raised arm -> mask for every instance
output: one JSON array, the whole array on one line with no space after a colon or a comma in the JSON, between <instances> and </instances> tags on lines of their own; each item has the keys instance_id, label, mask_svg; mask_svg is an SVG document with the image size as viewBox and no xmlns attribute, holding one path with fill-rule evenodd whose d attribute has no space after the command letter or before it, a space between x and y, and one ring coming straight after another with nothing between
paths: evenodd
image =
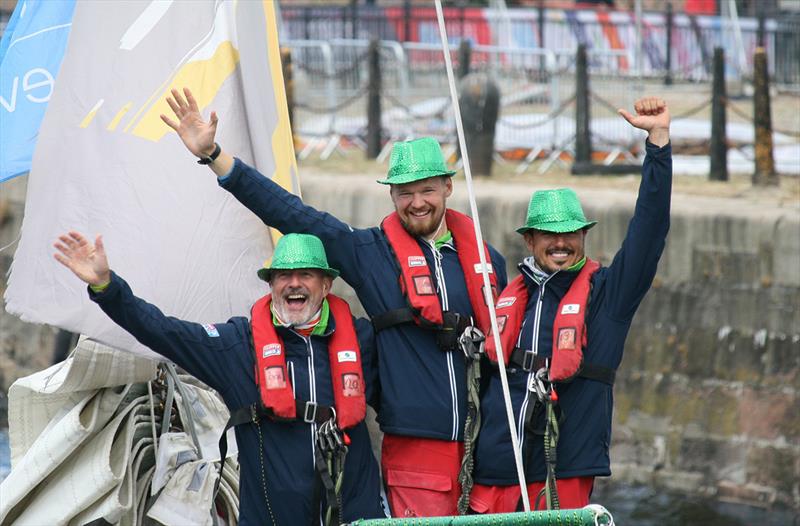
<instances>
[{"instance_id":1,"label":"raised arm","mask_svg":"<svg viewBox=\"0 0 800 526\"><path fill-rule=\"evenodd\" d=\"M172 97L167 97L167 102L175 114L176 121L163 114L159 117L176 132L189 151L200 159L210 158L216 148L215 137L218 121L217 113L212 111L209 122L203 119L196 101L191 92L188 88L183 88L183 96L178 90L172 89ZM233 157L222 149L214 161L208 164L209 168L220 178L230 172L234 162Z\"/></svg>"},{"instance_id":2,"label":"raised arm","mask_svg":"<svg viewBox=\"0 0 800 526\"><path fill-rule=\"evenodd\" d=\"M246 164L220 149L218 157L207 166L218 176L221 186L233 194L236 199L259 217L267 226L275 228L284 233L308 233L319 237L325 245L329 261L342 272L342 278L355 288L362 282L361 265L358 260L361 251L356 249L357 239L352 228L332 215L317 210L303 203L301 199ZM188 88L184 88L182 95L178 90L172 90L172 96L166 99L178 121L161 114L161 119L177 133L189 151L201 159L210 155L216 149L215 136L218 120L216 113L212 112L208 123L203 119L193 95Z\"/></svg>"},{"instance_id":3,"label":"raised arm","mask_svg":"<svg viewBox=\"0 0 800 526\"><path fill-rule=\"evenodd\" d=\"M630 221L625 239L609 268L607 301L610 315L621 322L630 320L650 286L657 270L657 266L665 245L670 221L670 206L672 175L671 147L669 143L669 132L670 118L668 106L664 100L656 97L650 97L638 100L634 107L636 115L631 114L623 109L619 110L620 115L632 125L648 132L645 158L642 169L642 179L633 217Z\"/></svg>"},{"instance_id":4,"label":"raised arm","mask_svg":"<svg viewBox=\"0 0 800 526\"><path fill-rule=\"evenodd\" d=\"M234 379L248 369L237 362L239 357L231 353L239 341L248 341L249 335L238 334L243 330L232 323L203 325L167 316L156 307L135 296L125 281L110 270L101 236L92 244L80 233L72 231L59 237L54 246L60 252L55 254L55 258L90 286L90 296L113 321L132 335L142 344L175 363L223 395Z\"/></svg>"}]
</instances>

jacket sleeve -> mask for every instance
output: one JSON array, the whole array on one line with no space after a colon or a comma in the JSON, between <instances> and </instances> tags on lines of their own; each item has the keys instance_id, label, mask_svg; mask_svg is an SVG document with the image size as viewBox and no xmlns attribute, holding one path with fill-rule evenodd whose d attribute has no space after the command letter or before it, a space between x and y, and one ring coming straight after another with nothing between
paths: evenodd
<instances>
[{"instance_id":1,"label":"jacket sleeve","mask_svg":"<svg viewBox=\"0 0 800 526\"><path fill-rule=\"evenodd\" d=\"M613 319L624 322L631 320L642 299L651 285L656 273L658 262L664 249L670 222L670 207L672 175L671 143L660 148L648 142L646 144L646 154L642 170L642 177L633 217L630 221L625 239L608 269L606 301L609 316Z\"/></svg>"},{"instance_id":2,"label":"jacket sleeve","mask_svg":"<svg viewBox=\"0 0 800 526\"><path fill-rule=\"evenodd\" d=\"M361 268L358 262L356 245L358 241L356 231L348 225L335 217L305 204L299 197L289 192L273 181L236 157L231 173L219 180L219 184L256 215L268 226L278 229L283 233L303 233L312 234L320 238L325 247L327 257L332 266L340 271L344 280L354 287L361 283Z\"/></svg>"},{"instance_id":3,"label":"jacket sleeve","mask_svg":"<svg viewBox=\"0 0 800 526\"><path fill-rule=\"evenodd\" d=\"M370 321L365 318L354 319L354 323L360 348L365 387L366 401L371 406L377 411L380 398L380 389L378 373L378 355L376 345L374 329Z\"/></svg>"},{"instance_id":4,"label":"jacket sleeve","mask_svg":"<svg viewBox=\"0 0 800 526\"><path fill-rule=\"evenodd\" d=\"M241 329L231 322L205 325L181 320L164 314L155 306L135 296L129 286L123 279L112 272L111 282L103 292L96 293L89 289L90 298L117 324L131 334L141 343L162 356L172 361L192 375L222 394L232 385L236 374L232 366L238 361L230 359L230 354L243 341L248 341L249 335L241 335Z\"/></svg>"}]
</instances>

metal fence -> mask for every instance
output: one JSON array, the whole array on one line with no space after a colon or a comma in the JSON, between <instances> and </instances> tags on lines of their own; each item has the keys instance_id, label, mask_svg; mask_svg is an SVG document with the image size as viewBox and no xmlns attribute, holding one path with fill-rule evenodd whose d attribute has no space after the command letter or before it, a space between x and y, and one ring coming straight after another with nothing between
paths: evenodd
<instances>
[{"instance_id":1,"label":"metal fence","mask_svg":"<svg viewBox=\"0 0 800 526\"><path fill-rule=\"evenodd\" d=\"M667 16L663 13L645 13L642 18L641 46L638 46L636 18L629 12L521 8L502 11L467 7L445 9L446 28L454 46L462 39L468 39L474 44L521 48L567 49L573 51L580 43L593 50L612 51L623 54L615 62L617 75L663 77L667 72ZM400 7L346 6L291 6L282 8L283 34L286 39L304 39L327 40L334 38L378 39L403 42L438 43L438 29L434 9L416 6L409 10ZM727 18L678 14L673 17L671 75L677 81L710 81L712 48L720 46L728 50L729 65L728 78L749 78L752 74L752 54L759 41L759 19L739 17L737 25ZM770 62L770 70L776 83L786 87L797 87L800 83L800 17L787 15L763 20L763 38ZM639 62L638 49L643 54ZM641 72L635 67L641 63Z\"/></svg>"},{"instance_id":2,"label":"metal fence","mask_svg":"<svg viewBox=\"0 0 800 526\"><path fill-rule=\"evenodd\" d=\"M501 117L497 126L495 145L498 152L516 152L523 161L518 170L523 171L542 154L547 156L541 172L560 161L562 153L572 153L575 135L574 52L567 50L519 49L496 46L476 45L471 48L470 71L493 79L501 91ZM286 40L281 43L292 51L293 81L296 102L293 128L306 141L298 154L302 160L318 149L323 158L329 157L344 140L363 146L366 128L367 52L370 41L337 39L327 40ZM449 150L455 150L455 129L440 45L414 42L379 41L381 64L382 125L388 145L393 141L422 136L435 136ZM592 130L598 150L606 152L608 164L620 156L631 156L640 137L616 115L616 107L630 107L636 97L638 85L617 75L619 62L627 57L625 51L593 49L588 52L594 104ZM450 48L456 70L460 67L458 50Z\"/></svg>"}]
</instances>

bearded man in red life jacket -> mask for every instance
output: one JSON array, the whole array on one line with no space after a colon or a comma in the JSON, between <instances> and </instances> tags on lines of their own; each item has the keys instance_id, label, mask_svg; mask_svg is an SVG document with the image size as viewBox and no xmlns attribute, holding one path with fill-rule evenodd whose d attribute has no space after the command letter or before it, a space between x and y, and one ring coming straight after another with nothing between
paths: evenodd
<instances>
[{"instance_id":1,"label":"bearded man in red life jacket","mask_svg":"<svg viewBox=\"0 0 800 526\"><path fill-rule=\"evenodd\" d=\"M376 330L380 395L376 405L378 423L384 433L381 462L388 499L394 517L455 515L462 487L458 479L470 470L461 470L468 410L476 415L478 367L473 367L476 358L460 349L459 337L475 328L485 333L489 325L489 314L485 299L479 250L483 250L493 292L506 285L505 260L490 246L477 247L471 218L446 207L453 190L452 171L448 169L438 142L431 138L394 143L387 178L377 182L388 185L395 212L386 217L379 227L357 229L307 204L226 151L214 141L218 120L214 111L206 122L189 90L174 91L167 100L177 120L161 115L164 122L175 130L187 148L217 175L219 183L267 224L285 233L294 232L313 234L323 240L330 262L341 270L343 280L353 288ZM472 436L478 427L472 425L467 435Z\"/></svg>"},{"instance_id":2,"label":"bearded man in red life jacket","mask_svg":"<svg viewBox=\"0 0 800 526\"><path fill-rule=\"evenodd\" d=\"M249 319L239 315L223 323L201 324L166 316L156 307L135 296L126 282L110 269L101 236L93 244L78 232L60 235L55 258L89 285L89 296L115 322L144 344L217 391L232 414L227 427L234 427L239 453L240 479L239 525L338 524L364 518L386 517L381 504L379 472L364 419L367 397L372 397L374 336L370 323L363 319L353 321L347 302L329 293L338 270L329 267L322 243L312 235L290 234L282 237L276 245L271 264L257 272L273 289L253 305ZM225 431L220 442L220 458L226 458L227 444Z\"/></svg>"},{"instance_id":3,"label":"bearded man in red life jacket","mask_svg":"<svg viewBox=\"0 0 800 526\"><path fill-rule=\"evenodd\" d=\"M522 235L530 255L519 266L521 273L501 294L496 304L499 330L525 473L532 508L579 508L588 504L595 476L610 476L609 450L612 412L612 387L634 313L652 283L668 232L672 173L668 107L661 98L649 97L635 102L636 116L620 109L620 114L632 125L648 132L641 184L635 210L623 242L608 268L585 256L585 237L596 221L587 221L576 193L569 189L537 191L531 199L525 224L516 231ZM474 478L470 507L476 513L499 513L520 510L520 487L507 422L499 373L494 373L481 397L481 426L476 448ZM497 366L498 354L492 335L486 339L486 354Z\"/></svg>"}]
</instances>

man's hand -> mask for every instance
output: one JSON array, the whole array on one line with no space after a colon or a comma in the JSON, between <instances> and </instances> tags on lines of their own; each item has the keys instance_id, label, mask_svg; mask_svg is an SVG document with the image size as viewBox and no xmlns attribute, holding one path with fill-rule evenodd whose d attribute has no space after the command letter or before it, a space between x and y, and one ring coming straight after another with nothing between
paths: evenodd
<instances>
[{"instance_id":1,"label":"man's hand","mask_svg":"<svg viewBox=\"0 0 800 526\"><path fill-rule=\"evenodd\" d=\"M658 97L646 97L636 101L634 108L637 115L632 115L624 109L619 109L618 113L630 123L634 127L647 131L649 134L648 140L655 145L661 147L666 145L669 141L669 134L670 118L668 106L664 100Z\"/></svg>"},{"instance_id":2,"label":"man's hand","mask_svg":"<svg viewBox=\"0 0 800 526\"><path fill-rule=\"evenodd\" d=\"M218 120L216 113L212 111L209 123L204 121L200 112L196 101L188 88L183 88L184 98L177 89L171 90L172 97L167 97L167 102L178 119L177 123L165 115L160 116L165 123L177 132L182 141L192 154L200 158L209 156L215 148L214 140L216 132Z\"/></svg>"},{"instance_id":3,"label":"man's hand","mask_svg":"<svg viewBox=\"0 0 800 526\"><path fill-rule=\"evenodd\" d=\"M53 245L60 253L54 254L55 259L68 268L83 281L90 285L98 286L107 284L110 280L110 271L101 235L97 235L94 246L81 234L71 230L69 233L59 236L59 241Z\"/></svg>"}]
</instances>

